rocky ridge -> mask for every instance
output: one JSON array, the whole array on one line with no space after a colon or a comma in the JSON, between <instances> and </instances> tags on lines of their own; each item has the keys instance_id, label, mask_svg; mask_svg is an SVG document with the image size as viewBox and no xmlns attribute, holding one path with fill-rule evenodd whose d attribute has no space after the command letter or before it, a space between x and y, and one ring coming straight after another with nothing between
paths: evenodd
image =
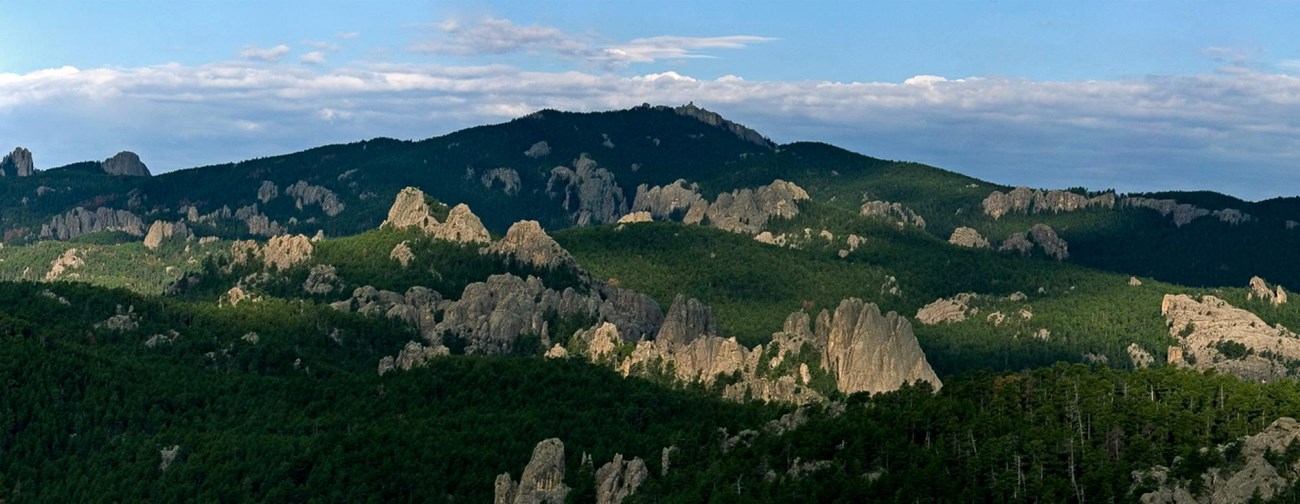
<instances>
[{"instance_id":1,"label":"rocky ridge","mask_svg":"<svg viewBox=\"0 0 1300 504\"><path fill-rule=\"evenodd\" d=\"M511 256L521 261L538 267L551 268L566 266L576 266L576 262L570 254L552 238L545 231L537 221L520 221L511 225L504 237L481 249L481 253L488 253Z\"/></svg>"},{"instance_id":2,"label":"rocky ridge","mask_svg":"<svg viewBox=\"0 0 1300 504\"><path fill-rule=\"evenodd\" d=\"M685 105L679 106L672 109L676 114L694 118L702 122L725 130L750 143L770 149L776 148L772 142L757 132L749 128L725 119L718 114L696 106L692 102Z\"/></svg>"},{"instance_id":3,"label":"rocky ridge","mask_svg":"<svg viewBox=\"0 0 1300 504\"><path fill-rule=\"evenodd\" d=\"M521 178L518 172L513 169L505 167L500 167L486 171L481 177L481 182L485 188L491 189L498 181L502 187L502 192L508 196L514 196L518 194L521 186Z\"/></svg>"},{"instance_id":4,"label":"rocky ridge","mask_svg":"<svg viewBox=\"0 0 1300 504\"><path fill-rule=\"evenodd\" d=\"M1115 193L1105 193L1091 198L1073 192L1057 190L1032 190L1027 187L1022 186L1005 193L994 191L982 201L982 208L985 214L995 219L1012 212L1036 214L1046 212L1058 213L1074 211L1093 207L1102 208L1113 208L1116 203Z\"/></svg>"},{"instance_id":5,"label":"rocky ridge","mask_svg":"<svg viewBox=\"0 0 1300 504\"><path fill-rule=\"evenodd\" d=\"M1189 204L1180 203L1172 199L1158 199L1139 197L1127 197L1120 200L1121 206L1154 210L1164 216L1169 216L1176 227L1180 227L1202 217L1213 215L1221 221L1232 225L1236 225L1253 220L1253 217L1236 209L1227 208L1216 211L1212 211Z\"/></svg>"},{"instance_id":6,"label":"rocky ridge","mask_svg":"<svg viewBox=\"0 0 1300 504\"><path fill-rule=\"evenodd\" d=\"M1266 301L1275 306L1287 303L1288 299L1287 292L1283 289L1281 285L1277 285L1275 290L1270 289L1265 280L1260 277L1256 276L1249 280L1249 290L1247 296L1249 300L1258 299Z\"/></svg>"}]
</instances>

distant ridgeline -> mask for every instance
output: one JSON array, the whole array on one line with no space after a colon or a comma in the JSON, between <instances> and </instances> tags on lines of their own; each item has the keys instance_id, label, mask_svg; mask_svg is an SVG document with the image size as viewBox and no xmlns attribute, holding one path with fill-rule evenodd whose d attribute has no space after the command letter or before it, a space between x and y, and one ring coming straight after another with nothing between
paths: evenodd
<instances>
[{"instance_id":1,"label":"distant ridgeline","mask_svg":"<svg viewBox=\"0 0 1300 504\"><path fill-rule=\"evenodd\" d=\"M152 177L137 155L125 151L105 160L36 171L31 152L19 147L0 162L3 242L13 245L41 239L71 240L103 231L141 238L154 221L183 223L197 235L234 239L295 233L337 236L361 233L382 221L392 195L405 186L418 187L442 202L467 204L481 212L486 228L500 234L518 220L535 220L548 229L614 224L632 212L648 212L652 219L697 223L709 218L699 200L724 208L734 202L726 195L782 180L800 185L814 201L915 226L952 243L988 247L1029 255L1042 255L1093 267L1193 285L1239 285L1256 274L1290 286L1300 285L1300 266L1284 258L1300 241L1300 198L1283 198L1253 203L1209 192L1134 194L1003 187L925 165L875 159L820 143L775 144L757 132L690 103L679 107L649 106L601 113L573 113L545 110L502 124L477 127L422 141L403 141L381 138L349 144L324 146L293 154L176 171Z\"/></svg>"}]
</instances>

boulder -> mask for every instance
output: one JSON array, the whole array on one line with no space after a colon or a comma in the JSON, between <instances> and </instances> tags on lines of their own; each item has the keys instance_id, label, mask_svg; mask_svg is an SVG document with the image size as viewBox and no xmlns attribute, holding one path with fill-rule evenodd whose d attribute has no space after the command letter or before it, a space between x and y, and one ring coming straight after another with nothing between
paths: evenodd
<instances>
[{"instance_id":1,"label":"boulder","mask_svg":"<svg viewBox=\"0 0 1300 504\"><path fill-rule=\"evenodd\" d=\"M990 243L977 230L967 227L959 227L954 230L949 239L949 243L958 246L972 248L990 248Z\"/></svg>"},{"instance_id":2,"label":"boulder","mask_svg":"<svg viewBox=\"0 0 1300 504\"><path fill-rule=\"evenodd\" d=\"M122 151L102 162L101 166L103 171L109 175L120 176L142 176L147 177L152 175L144 163L140 159L138 155L129 151Z\"/></svg>"}]
</instances>

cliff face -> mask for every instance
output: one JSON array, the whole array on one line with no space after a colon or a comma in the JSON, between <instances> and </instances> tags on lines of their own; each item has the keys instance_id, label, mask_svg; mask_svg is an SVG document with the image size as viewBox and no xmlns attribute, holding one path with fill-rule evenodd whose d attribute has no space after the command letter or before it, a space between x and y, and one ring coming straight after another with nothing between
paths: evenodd
<instances>
[{"instance_id":1,"label":"cliff face","mask_svg":"<svg viewBox=\"0 0 1300 504\"><path fill-rule=\"evenodd\" d=\"M145 227L143 221L135 214L126 210L119 210L103 207L91 211L81 207L77 207L67 213L55 216L49 223L42 225L40 237L44 239L70 240L91 233L105 231L121 231L133 236L142 237L145 233Z\"/></svg>"},{"instance_id":2,"label":"cliff face","mask_svg":"<svg viewBox=\"0 0 1300 504\"><path fill-rule=\"evenodd\" d=\"M0 177L25 177L33 175L35 171L32 155L30 151L22 147L17 147L11 153L4 156L0 163Z\"/></svg>"},{"instance_id":3,"label":"cliff face","mask_svg":"<svg viewBox=\"0 0 1300 504\"><path fill-rule=\"evenodd\" d=\"M1289 417L1280 417L1259 433L1239 440L1241 449L1233 468L1211 468L1199 476L1201 489L1195 494L1189 490L1190 482L1171 479L1169 467L1156 466L1147 471L1134 471L1133 479L1153 481L1158 485L1157 490L1141 495L1140 500L1143 504L1226 504L1252 501L1256 495L1266 501L1273 497L1277 492L1294 484L1300 475L1300 468L1295 464L1275 466L1276 458L1269 456L1286 453L1290 445L1300 439L1300 423ZM1227 444L1205 450L1228 451Z\"/></svg>"}]
</instances>

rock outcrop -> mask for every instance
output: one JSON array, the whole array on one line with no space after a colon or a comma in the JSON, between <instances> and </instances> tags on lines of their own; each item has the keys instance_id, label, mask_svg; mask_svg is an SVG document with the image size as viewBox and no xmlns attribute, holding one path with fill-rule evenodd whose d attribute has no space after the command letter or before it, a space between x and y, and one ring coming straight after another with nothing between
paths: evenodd
<instances>
[{"instance_id":1,"label":"rock outcrop","mask_svg":"<svg viewBox=\"0 0 1300 504\"><path fill-rule=\"evenodd\" d=\"M423 366L434 358L449 355L449 349L441 345L428 345L410 340L396 356L386 356L381 359L378 368L378 374L382 376L391 371L398 370L404 371Z\"/></svg>"},{"instance_id":2,"label":"rock outcrop","mask_svg":"<svg viewBox=\"0 0 1300 504\"><path fill-rule=\"evenodd\" d=\"M442 321L436 325L435 334L451 334L467 341L466 353L475 354L497 354L511 352L520 335L527 334L538 336L545 347L551 347L549 318L581 316L616 325L623 334L634 340L656 334L663 323L663 316L658 305L648 296L597 282L586 295L569 288L559 291L547 288L535 277L521 278L506 274L490 276L486 281L468 284L458 300L445 305Z\"/></svg>"},{"instance_id":3,"label":"rock outcrop","mask_svg":"<svg viewBox=\"0 0 1300 504\"><path fill-rule=\"evenodd\" d=\"M402 267L406 267L415 257L413 252L410 248L407 241L403 241L394 246L390 253L390 259L394 260L401 264Z\"/></svg>"},{"instance_id":4,"label":"rock outcrop","mask_svg":"<svg viewBox=\"0 0 1300 504\"><path fill-rule=\"evenodd\" d=\"M1190 482L1171 479L1170 470L1162 466L1157 466L1148 471L1134 471L1134 480L1155 482L1159 488L1140 497L1142 504L1224 504L1248 502L1257 496L1267 502L1280 491L1291 487L1300 476L1300 466L1292 462L1289 466L1273 466L1278 459L1270 456L1286 453L1291 445L1300 439L1300 423L1289 417L1281 417L1257 434L1245 437L1234 443L1206 449L1227 452L1234 446L1240 446L1240 452L1236 457L1237 462L1230 468L1213 467L1200 475L1200 491L1193 495Z\"/></svg>"},{"instance_id":5,"label":"rock outcrop","mask_svg":"<svg viewBox=\"0 0 1300 504\"><path fill-rule=\"evenodd\" d=\"M263 205L276 198L279 194L279 190L276 184L269 180L264 180L257 191L257 198Z\"/></svg>"},{"instance_id":6,"label":"rock outcrop","mask_svg":"<svg viewBox=\"0 0 1300 504\"><path fill-rule=\"evenodd\" d=\"M44 278L47 281L55 280L69 271L83 267L85 263L81 253L75 248L69 248L51 262L50 269L47 273Z\"/></svg>"},{"instance_id":7,"label":"rock outcrop","mask_svg":"<svg viewBox=\"0 0 1300 504\"><path fill-rule=\"evenodd\" d=\"M494 504L564 504L570 489L564 482L565 472L565 456L563 442L555 437L541 441L537 445L517 484L508 472L498 476L495 482L494 497Z\"/></svg>"},{"instance_id":8,"label":"rock outcrop","mask_svg":"<svg viewBox=\"0 0 1300 504\"><path fill-rule=\"evenodd\" d=\"M1038 246L1043 250L1045 254L1059 261L1069 258L1068 248L1068 244L1065 240L1060 238L1051 227L1041 223L1032 226L1029 235Z\"/></svg>"},{"instance_id":9,"label":"rock outcrop","mask_svg":"<svg viewBox=\"0 0 1300 504\"><path fill-rule=\"evenodd\" d=\"M1116 203L1115 193L1106 193L1091 197L1067 191L1053 190L1046 191L1030 189L1022 186L1005 193L996 190L983 200L982 207L985 214L995 219L1012 212L1020 213L1069 212L1093 207L1102 208L1113 208Z\"/></svg>"},{"instance_id":10,"label":"rock outcrop","mask_svg":"<svg viewBox=\"0 0 1300 504\"><path fill-rule=\"evenodd\" d=\"M1136 343L1131 343L1126 350L1135 368L1147 368L1154 362L1154 358L1144 349Z\"/></svg>"},{"instance_id":11,"label":"rock outcrop","mask_svg":"<svg viewBox=\"0 0 1300 504\"><path fill-rule=\"evenodd\" d=\"M345 209L345 205L333 191L323 186L312 185L305 181L301 180L289 186L285 190L286 195L294 198L296 209L303 210L305 206L318 205L325 214L331 217L336 216Z\"/></svg>"},{"instance_id":12,"label":"rock outcrop","mask_svg":"<svg viewBox=\"0 0 1300 504\"><path fill-rule=\"evenodd\" d=\"M449 211L445 223L440 223L431 213L423 191L413 187L407 187L400 191L388 213L388 217L382 225L401 229L416 227L431 235L436 239L461 243L487 243L491 241L490 234L477 216L464 204L458 204Z\"/></svg>"},{"instance_id":13,"label":"rock outcrop","mask_svg":"<svg viewBox=\"0 0 1300 504\"><path fill-rule=\"evenodd\" d=\"M1161 313L1165 316L1171 335L1178 339L1184 358L1175 364L1202 370L1213 369L1255 381L1272 381L1293 375L1285 364L1300 359L1300 337L1281 325L1271 327L1251 312L1238 308L1215 296L1205 295L1198 300L1186 295L1166 295L1162 300Z\"/></svg>"},{"instance_id":14,"label":"rock outcrop","mask_svg":"<svg viewBox=\"0 0 1300 504\"><path fill-rule=\"evenodd\" d=\"M798 215L799 209L797 202L810 199L808 193L796 184L777 179L768 185L752 190L747 188L720 194L713 203L709 205L705 213L709 225L723 230L748 234L758 234L771 218L789 219Z\"/></svg>"},{"instance_id":15,"label":"rock outcrop","mask_svg":"<svg viewBox=\"0 0 1300 504\"><path fill-rule=\"evenodd\" d=\"M1281 285L1277 285L1275 291L1269 288L1265 280L1257 276L1253 276L1249 281L1249 292L1246 294L1249 300L1258 299L1268 302L1275 306L1287 303L1287 294Z\"/></svg>"},{"instance_id":16,"label":"rock outcrop","mask_svg":"<svg viewBox=\"0 0 1300 504\"><path fill-rule=\"evenodd\" d=\"M440 240L462 243L478 243L483 244L491 242L490 234L477 216L464 204L458 204L449 211L446 222L437 227L432 233L433 237Z\"/></svg>"},{"instance_id":17,"label":"rock outcrop","mask_svg":"<svg viewBox=\"0 0 1300 504\"><path fill-rule=\"evenodd\" d=\"M882 315L876 306L854 299L843 300L834 312L822 311L813 329L809 315L802 312L792 313L767 347L745 348L734 339L716 336L716 325L706 307L693 300L683 301L679 297L655 340L639 340L629 357L617 361L617 333L605 326L575 333L574 340L583 342L576 353L594 362L612 365L624 375L669 371L681 382L711 385L721 376L729 377L729 384L723 388L723 397L735 400L754 399L802 404L824 400L814 381L825 379L822 386L831 386L843 393L869 392L874 393L896 389L906 382L928 381L937 388L942 385L926 360L906 320L894 313Z\"/></svg>"},{"instance_id":18,"label":"rock outcrop","mask_svg":"<svg viewBox=\"0 0 1300 504\"><path fill-rule=\"evenodd\" d=\"M687 224L706 224L724 230L754 235L760 233L764 225L772 218L791 218L799 214L798 202L810 199L808 193L796 184L778 179L767 185L752 189L746 188L720 194L712 204L700 196L695 185L687 185L685 181L680 179L669 185L650 187L640 185L632 207L633 211L648 211L657 220L679 220Z\"/></svg>"},{"instance_id":19,"label":"rock outcrop","mask_svg":"<svg viewBox=\"0 0 1300 504\"><path fill-rule=\"evenodd\" d=\"M491 253L501 255L511 256L522 262L545 268L552 268L576 264L572 256L542 229L539 223L535 221L518 221L511 226L503 238L481 249L481 253Z\"/></svg>"},{"instance_id":20,"label":"rock outcrop","mask_svg":"<svg viewBox=\"0 0 1300 504\"><path fill-rule=\"evenodd\" d=\"M444 309L448 304L437 291L421 286L412 286L404 293L376 289L368 285L354 289L350 298L329 304L336 310L356 313L367 316L382 317L399 320L416 329L435 354L441 354L437 347L443 346L436 330L437 323L435 313ZM413 355L413 350L406 349L408 356ZM409 362L424 362L413 358ZM400 354L397 361L402 361Z\"/></svg>"},{"instance_id":21,"label":"rock outcrop","mask_svg":"<svg viewBox=\"0 0 1300 504\"><path fill-rule=\"evenodd\" d=\"M53 217L49 223L42 225L40 237L44 239L70 240L91 233L107 231L123 232L136 237L142 237L145 233L145 227L143 221L132 212L125 210L115 210L105 207L101 207L91 212L79 206L64 214Z\"/></svg>"},{"instance_id":22,"label":"rock outcrop","mask_svg":"<svg viewBox=\"0 0 1300 504\"><path fill-rule=\"evenodd\" d=\"M1022 256L1028 256L1032 251L1033 245L1028 239L1028 233L1014 233L1001 243L997 250L1005 252L1008 251L1013 251L1018 253Z\"/></svg>"},{"instance_id":23,"label":"rock outcrop","mask_svg":"<svg viewBox=\"0 0 1300 504\"><path fill-rule=\"evenodd\" d=\"M645 183L638 186L631 210L635 212L644 211L648 212L655 218L659 220L682 220L688 224L698 224L704 216L708 203L698 192L698 188L694 183L688 186L685 180L679 179L671 184L664 186L648 187ZM698 218L693 221L685 220L688 213ZM696 207L700 209L694 212L689 212Z\"/></svg>"},{"instance_id":24,"label":"rock outcrop","mask_svg":"<svg viewBox=\"0 0 1300 504\"><path fill-rule=\"evenodd\" d=\"M185 241L193 238L193 234L182 220L177 222L154 221L150 227L144 238L143 243L145 247L151 250L155 250L159 248L164 241L174 240Z\"/></svg>"},{"instance_id":25,"label":"rock outcrop","mask_svg":"<svg viewBox=\"0 0 1300 504\"><path fill-rule=\"evenodd\" d=\"M341 283L337 276L337 270L334 266L326 264L316 264L309 270L309 274L302 286L304 291L311 294L327 294L341 288Z\"/></svg>"},{"instance_id":26,"label":"rock outcrop","mask_svg":"<svg viewBox=\"0 0 1300 504\"><path fill-rule=\"evenodd\" d=\"M976 230L968 227L958 227L952 233L948 241L951 244L963 247L974 248L990 248L990 242Z\"/></svg>"},{"instance_id":27,"label":"rock outcrop","mask_svg":"<svg viewBox=\"0 0 1300 504\"><path fill-rule=\"evenodd\" d=\"M147 177L151 175L146 165L142 162L137 154L129 151L122 151L102 162L101 166L103 171L109 175L120 176L142 176Z\"/></svg>"},{"instance_id":28,"label":"rock outcrop","mask_svg":"<svg viewBox=\"0 0 1300 504\"><path fill-rule=\"evenodd\" d=\"M1252 216L1237 209L1228 208L1212 211L1189 204L1178 202L1172 199L1159 199L1139 197L1127 197L1120 200L1120 204L1125 207L1144 208L1156 211L1162 215L1170 217L1175 227L1180 227L1202 217L1209 216L1217 217L1221 222L1236 225L1254 220Z\"/></svg>"},{"instance_id":29,"label":"rock outcrop","mask_svg":"<svg viewBox=\"0 0 1300 504\"><path fill-rule=\"evenodd\" d=\"M694 118L704 123L727 131L745 141L769 149L775 149L775 144L754 130L734 122L727 120L718 114L696 106L692 102L685 105L679 106L672 109L676 114Z\"/></svg>"},{"instance_id":30,"label":"rock outcrop","mask_svg":"<svg viewBox=\"0 0 1300 504\"><path fill-rule=\"evenodd\" d=\"M627 204L622 188L617 184L614 174L602 167L598 167L596 162L584 153L572 163L573 167L557 166L551 170L551 175L547 182L547 194L553 198L561 198L561 205L570 215L577 226L612 223L628 211Z\"/></svg>"},{"instance_id":31,"label":"rock outcrop","mask_svg":"<svg viewBox=\"0 0 1300 504\"><path fill-rule=\"evenodd\" d=\"M498 181L501 184L503 193L509 196L514 196L518 194L521 186L521 178L518 172L513 169L505 167L500 167L486 171L481 177L481 181L485 188L491 189Z\"/></svg>"},{"instance_id":32,"label":"rock outcrop","mask_svg":"<svg viewBox=\"0 0 1300 504\"><path fill-rule=\"evenodd\" d=\"M970 303L979 296L974 293L960 293L951 298L940 298L919 309L915 317L920 324L933 325L944 323L960 322L979 312L978 308L971 307Z\"/></svg>"},{"instance_id":33,"label":"rock outcrop","mask_svg":"<svg viewBox=\"0 0 1300 504\"><path fill-rule=\"evenodd\" d=\"M0 177L25 177L33 175L35 172L32 153L24 147L17 147L11 153L4 156L0 163Z\"/></svg>"},{"instance_id":34,"label":"rock outcrop","mask_svg":"<svg viewBox=\"0 0 1300 504\"><path fill-rule=\"evenodd\" d=\"M596 504L619 504L626 498L634 494L636 490L649 476L649 470L642 459L636 458L625 462L622 454L616 454L611 462L601 466L595 473L596 497Z\"/></svg>"},{"instance_id":35,"label":"rock outcrop","mask_svg":"<svg viewBox=\"0 0 1300 504\"><path fill-rule=\"evenodd\" d=\"M531 145L523 154L529 157L536 159L550 155L551 151L549 144L545 141L540 141Z\"/></svg>"},{"instance_id":36,"label":"rock outcrop","mask_svg":"<svg viewBox=\"0 0 1300 504\"><path fill-rule=\"evenodd\" d=\"M254 260L260 260L266 268L274 267L278 270L284 270L310 259L313 253L313 246L309 238L304 235L283 235L270 238L263 246L254 241L237 241L232 244L231 250L232 262L236 265L249 263Z\"/></svg>"},{"instance_id":37,"label":"rock outcrop","mask_svg":"<svg viewBox=\"0 0 1300 504\"><path fill-rule=\"evenodd\" d=\"M864 216L877 217L892 221L901 229L905 226L910 225L924 229L926 224L924 219L913 211L899 203L884 201L867 201L860 207L860 214Z\"/></svg>"},{"instance_id":38,"label":"rock outcrop","mask_svg":"<svg viewBox=\"0 0 1300 504\"><path fill-rule=\"evenodd\" d=\"M618 219L618 224L627 224L647 222L651 222L654 220L650 212L644 211L634 211Z\"/></svg>"}]
</instances>

